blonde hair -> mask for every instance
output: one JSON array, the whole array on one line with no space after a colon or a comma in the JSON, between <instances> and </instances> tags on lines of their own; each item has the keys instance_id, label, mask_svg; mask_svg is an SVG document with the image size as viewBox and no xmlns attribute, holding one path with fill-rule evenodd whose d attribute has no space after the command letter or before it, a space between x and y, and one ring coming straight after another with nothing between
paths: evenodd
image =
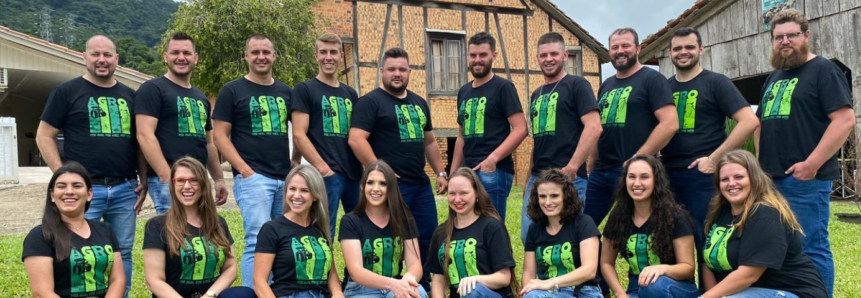
<instances>
[{"instance_id":1,"label":"blonde hair","mask_svg":"<svg viewBox=\"0 0 861 298\"><path fill-rule=\"evenodd\" d=\"M332 242L330 231L328 209L328 198L322 177L316 169L308 165L299 165L290 171L285 180L287 184L294 176L299 175L305 180L311 194L314 198L310 212L311 225L320 231L331 244ZM283 212L286 213L290 208L289 198L284 195Z\"/></svg>"},{"instance_id":2,"label":"blonde hair","mask_svg":"<svg viewBox=\"0 0 861 298\"><path fill-rule=\"evenodd\" d=\"M316 41L326 43L333 43L337 44L339 48L342 46L342 41L340 37L334 34L329 33L325 33L327 34L320 35L317 39ZM316 47L316 42L315 44L315 49Z\"/></svg>"}]
</instances>

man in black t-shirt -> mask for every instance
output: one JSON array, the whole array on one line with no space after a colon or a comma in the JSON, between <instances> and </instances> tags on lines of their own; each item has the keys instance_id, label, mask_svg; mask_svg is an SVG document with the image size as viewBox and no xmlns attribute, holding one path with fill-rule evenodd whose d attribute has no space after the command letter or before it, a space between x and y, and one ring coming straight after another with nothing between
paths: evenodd
<instances>
[{"instance_id":1,"label":"man in black t-shirt","mask_svg":"<svg viewBox=\"0 0 861 298\"><path fill-rule=\"evenodd\" d=\"M566 74L565 67L568 56L563 37L559 33L551 32L539 37L537 61L543 72L545 84L536 89L532 94L529 112L534 142L530 177L524 190L524 198L522 212L521 239L525 243L529 226L532 222L526 212L528 198L534 182L542 170L553 168L559 168L570 177L577 190L580 200L584 201L587 182L587 170L583 165L595 147L602 130L596 97L590 83L581 77Z\"/></svg>"},{"instance_id":2,"label":"man in black t-shirt","mask_svg":"<svg viewBox=\"0 0 861 298\"><path fill-rule=\"evenodd\" d=\"M436 205L430 182L424 171L426 157L432 168L439 175L436 179L437 194L445 192L447 187L447 176L444 170L439 147L434 134L429 105L425 99L407 89L410 73L408 53L400 48L391 48L384 53L381 70L383 86L372 91L361 98L356 105L353 116L349 139L349 144L356 156L365 166L379 159L386 161L392 168L398 177L398 185L405 202L413 214L419 234L420 251L422 259L426 259L432 234L438 224ZM429 291L429 274L426 268L420 283Z\"/></svg>"},{"instance_id":3,"label":"man in black t-shirt","mask_svg":"<svg viewBox=\"0 0 861 298\"><path fill-rule=\"evenodd\" d=\"M678 119L670 90L665 77L653 69L644 67L637 59L641 48L636 31L630 28L622 28L614 30L609 39L612 63L618 74L605 80L598 91L600 115L603 130L598 142L598 148L590 162L594 160L594 170L590 173L587 187L584 212L592 217L599 224L603 221L613 202L613 196L617 189L624 162L636 154L645 154L656 155L669 141L678 129Z\"/></svg>"},{"instance_id":4,"label":"man in black t-shirt","mask_svg":"<svg viewBox=\"0 0 861 298\"><path fill-rule=\"evenodd\" d=\"M712 174L715 170L715 164L725 152L738 148L749 139L759 122L746 100L726 76L703 69L699 62L699 58L703 51L700 34L696 29L687 27L675 31L671 40L670 54L677 74L668 80L676 105L680 129L661 151L661 159L667 170L676 200L690 212L694 220L695 230L700 232L694 233L696 248L701 250L703 243L703 226L711 199L716 193ZM732 119L738 123L728 137L725 129L727 117Z\"/></svg>"},{"instance_id":5,"label":"man in black t-shirt","mask_svg":"<svg viewBox=\"0 0 861 298\"><path fill-rule=\"evenodd\" d=\"M318 170L324 179L328 201L331 236L335 239L336 218L338 213L339 202L343 203L345 213L352 211L358 203L359 191L359 183L362 173L362 166L356 158L348 144L348 140L353 108L359 97L355 90L337 79L338 67L343 60L342 43L340 38L333 34L324 34L318 38L315 44L315 57L319 68L318 75L312 79L297 85L293 91L292 106L293 137L295 141L296 150Z\"/></svg>"},{"instance_id":6,"label":"man in black t-shirt","mask_svg":"<svg viewBox=\"0 0 861 298\"><path fill-rule=\"evenodd\" d=\"M133 117L135 91L116 80L113 75L119 59L113 42L105 36L97 35L88 39L83 57L88 73L57 86L49 96L38 127L36 141L42 156L53 171L59 168L63 161L77 161L87 169L93 181L92 201L85 215L90 220L103 220L111 226L119 242L126 279L126 295L131 286L132 274L132 248L134 241L136 219L135 206L144 200L146 193L146 161L137 149ZM65 139L62 160L55 140L62 130Z\"/></svg>"},{"instance_id":7,"label":"man in black t-shirt","mask_svg":"<svg viewBox=\"0 0 861 298\"><path fill-rule=\"evenodd\" d=\"M514 175L514 164L511 155L528 134L525 120L517 91L512 82L496 76L492 71L493 62L497 54L495 40L488 32L482 32L470 37L468 45L468 57L469 69L475 80L461 87L457 95L458 115L457 120L459 127L451 166L452 172L463 165L475 170L496 209L502 218L505 218L507 199L511 188Z\"/></svg>"},{"instance_id":8,"label":"man in black t-shirt","mask_svg":"<svg viewBox=\"0 0 861 298\"><path fill-rule=\"evenodd\" d=\"M212 142L210 116L210 102L204 93L191 85L190 80L198 59L193 38L185 33L178 32L171 35L166 46L163 58L168 67L168 71L164 76L152 79L141 85L136 96L137 109L135 109L138 141L142 151L148 162L149 192L158 214L164 214L170 206L169 184L171 166L179 158L188 155L207 165L211 175L215 182L216 202L219 206L225 203L228 195L215 146ZM140 205L135 207L139 211Z\"/></svg>"},{"instance_id":9,"label":"man in black t-shirt","mask_svg":"<svg viewBox=\"0 0 861 298\"><path fill-rule=\"evenodd\" d=\"M756 133L759 160L764 170L770 174L779 190L786 197L804 232L804 251L809 255L823 279L829 296L833 295L834 275L834 264L828 236L829 200L833 180L838 178L840 170L835 155L845 142L855 123L849 86L845 76L834 63L808 51L810 35L807 21L801 13L795 10L785 10L775 16L771 24L772 48L771 64L776 69L766 80L757 114L761 121L761 127Z\"/></svg>"},{"instance_id":10,"label":"man in black t-shirt","mask_svg":"<svg viewBox=\"0 0 861 298\"><path fill-rule=\"evenodd\" d=\"M254 254L257 241L257 235L264 223L283 214L284 181L291 168L288 128L291 93L291 88L273 77L272 66L276 58L274 46L270 38L264 35L254 35L246 40L245 57L249 70L248 74L223 86L218 95L213 113L213 138L218 150L231 165L234 178L234 195L242 216L245 233L245 248L240 264L243 286L253 288L253 274Z\"/></svg>"}]
</instances>

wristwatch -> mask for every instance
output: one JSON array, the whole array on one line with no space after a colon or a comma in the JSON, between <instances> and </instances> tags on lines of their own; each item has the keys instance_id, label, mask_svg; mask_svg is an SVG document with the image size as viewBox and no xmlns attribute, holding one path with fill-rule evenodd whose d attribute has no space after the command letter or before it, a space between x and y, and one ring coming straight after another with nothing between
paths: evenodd
<instances>
[{"instance_id":1,"label":"wristwatch","mask_svg":"<svg viewBox=\"0 0 861 298\"><path fill-rule=\"evenodd\" d=\"M217 297L217 294L213 291L209 290L211 291L207 291L204 295L206 297L213 297L213 298Z\"/></svg>"},{"instance_id":2,"label":"wristwatch","mask_svg":"<svg viewBox=\"0 0 861 298\"><path fill-rule=\"evenodd\" d=\"M441 177L445 179L449 178L448 177L447 173L445 172L439 172L437 175L437 177Z\"/></svg>"}]
</instances>

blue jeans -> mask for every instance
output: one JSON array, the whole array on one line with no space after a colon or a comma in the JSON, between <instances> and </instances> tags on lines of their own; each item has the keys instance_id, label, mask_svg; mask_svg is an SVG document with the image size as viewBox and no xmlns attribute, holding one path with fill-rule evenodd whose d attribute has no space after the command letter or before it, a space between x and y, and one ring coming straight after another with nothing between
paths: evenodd
<instances>
[{"instance_id":1,"label":"blue jeans","mask_svg":"<svg viewBox=\"0 0 861 298\"><path fill-rule=\"evenodd\" d=\"M330 230L332 238L336 240L336 222L338 214L339 202L343 204L345 213L353 211L357 206L359 198L359 181L349 179L339 173L335 173L334 175L323 178L325 185L328 198L328 202Z\"/></svg>"},{"instance_id":2,"label":"blue jeans","mask_svg":"<svg viewBox=\"0 0 861 298\"><path fill-rule=\"evenodd\" d=\"M793 293L785 291L776 290L764 288L750 287L738 293L731 295L724 296L724 298L798 298L798 296Z\"/></svg>"},{"instance_id":3,"label":"blue jeans","mask_svg":"<svg viewBox=\"0 0 861 298\"><path fill-rule=\"evenodd\" d=\"M147 178L148 186L148 193L152 199L157 214L163 214L167 212L169 208L171 203L171 199L169 191L169 183L165 183L161 182L158 176L154 177Z\"/></svg>"},{"instance_id":4,"label":"blue jeans","mask_svg":"<svg viewBox=\"0 0 861 298\"><path fill-rule=\"evenodd\" d=\"M344 293L345 297L356 298L394 298L394 294L390 291L386 290L382 290L366 287L359 284L353 281L349 281L346 285ZM418 287L419 295L423 298L427 298L428 296L427 292L425 291L423 287Z\"/></svg>"},{"instance_id":5,"label":"blue jeans","mask_svg":"<svg viewBox=\"0 0 861 298\"><path fill-rule=\"evenodd\" d=\"M257 298L256 294L253 289L242 286L236 286L238 287L233 287L226 289L217 295L218 298Z\"/></svg>"},{"instance_id":6,"label":"blue jeans","mask_svg":"<svg viewBox=\"0 0 861 298\"><path fill-rule=\"evenodd\" d=\"M786 198L804 232L803 247L804 251L812 260L824 283L830 298L833 295L835 267L830 245L828 228L830 216L830 195L832 188L832 181L822 180L799 181L792 176L777 178L774 181L779 190Z\"/></svg>"},{"instance_id":7,"label":"blue jeans","mask_svg":"<svg viewBox=\"0 0 861 298\"><path fill-rule=\"evenodd\" d=\"M477 282L475 289L469 293L465 295L461 296L461 298L503 298L503 296L496 292Z\"/></svg>"},{"instance_id":8,"label":"blue jeans","mask_svg":"<svg viewBox=\"0 0 861 298\"><path fill-rule=\"evenodd\" d=\"M629 283L627 293L630 298L648 298L652 297L659 298L669 297L676 298L682 298L689 297L694 298L700 296L700 292L692 280L678 281L666 276L660 276L655 283L644 287L639 287L637 280L638 277L629 275Z\"/></svg>"},{"instance_id":9,"label":"blue jeans","mask_svg":"<svg viewBox=\"0 0 861 298\"><path fill-rule=\"evenodd\" d=\"M691 169L681 169L667 170L671 188L674 193L676 201L689 211L694 222L694 231L695 247L698 251L704 247L704 222L708 212L708 207L712 198L716 193L713 177L713 174L706 174L701 172L696 168Z\"/></svg>"},{"instance_id":10,"label":"blue jeans","mask_svg":"<svg viewBox=\"0 0 861 298\"><path fill-rule=\"evenodd\" d=\"M586 197L584 201L584 213L590 216L594 220L596 225L600 225L610 210L615 200L615 193L618 187L620 178L624 168L620 166L615 168L600 169L596 169L591 172L589 176L586 192ZM623 188L621 191L625 191Z\"/></svg>"},{"instance_id":11,"label":"blue jeans","mask_svg":"<svg viewBox=\"0 0 861 298\"><path fill-rule=\"evenodd\" d=\"M113 185L93 185L93 196L90 206L85 215L85 218L91 220L103 220L110 225L119 242L123 264L123 268L126 276L126 292L125 297L127 297L131 287L132 275L133 268L132 261L132 250L134 243L136 224L136 217L134 205L137 200L137 194L134 190L139 184L138 180L126 180L126 182Z\"/></svg>"},{"instance_id":12,"label":"blue jeans","mask_svg":"<svg viewBox=\"0 0 861 298\"><path fill-rule=\"evenodd\" d=\"M506 204L512 185L514 174L498 169L492 173L488 173L478 170L477 175L489 196L492 204L499 214L504 224L506 217Z\"/></svg>"},{"instance_id":13,"label":"blue jeans","mask_svg":"<svg viewBox=\"0 0 861 298\"><path fill-rule=\"evenodd\" d=\"M241 260L241 270L243 287L253 288L253 272L254 256L258 233L263 224L283 214L284 189L285 181L273 179L258 173L244 179L241 175L234 176L234 195L242 216L245 233L244 239L246 244Z\"/></svg>"},{"instance_id":14,"label":"blue jeans","mask_svg":"<svg viewBox=\"0 0 861 298\"><path fill-rule=\"evenodd\" d=\"M531 291L522 296L524 298L552 298L556 297L569 298L602 298L604 297L599 287L595 286L582 286L580 287L570 287L560 288L558 293L554 294L548 291L536 290Z\"/></svg>"},{"instance_id":15,"label":"blue jeans","mask_svg":"<svg viewBox=\"0 0 861 298\"><path fill-rule=\"evenodd\" d=\"M406 204L410 210L414 218L419 234L419 242L421 261L427 260L431 238L435 229L438 225L438 218L434 194L430 184L410 184L398 182L399 189ZM427 290L429 289L430 275L428 270L428 266L423 266L423 278L418 282Z\"/></svg>"},{"instance_id":16,"label":"blue jeans","mask_svg":"<svg viewBox=\"0 0 861 298\"><path fill-rule=\"evenodd\" d=\"M524 195L522 207L521 222L521 237L522 243L525 243L529 227L533 222L529 217L527 213L527 208L532 188L535 180L539 177L535 175L531 175L528 181L524 190ZM580 200L585 202L585 195L588 181L580 177L576 177L572 182L576 189Z\"/></svg>"},{"instance_id":17,"label":"blue jeans","mask_svg":"<svg viewBox=\"0 0 861 298\"><path fill-rule=\"evenodd\" d=\"M293 293L288 295L276 297L279 298L319 298L330 297L330 295L324 295L321 291L317 290L307 290L309 291L305 291Z\"/></svg>"}]
</instances>

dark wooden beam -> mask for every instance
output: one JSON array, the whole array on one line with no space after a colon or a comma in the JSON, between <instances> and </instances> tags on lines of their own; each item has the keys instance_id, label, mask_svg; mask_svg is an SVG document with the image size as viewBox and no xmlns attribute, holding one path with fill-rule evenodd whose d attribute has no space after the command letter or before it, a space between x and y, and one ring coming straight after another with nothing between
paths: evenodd
<instances>
[{"instance_id":1,"label":"dark wooden beam","mask_svg":"<svg viewBox=\"0 0 861 298\"><path fill-rule=\"evenodd\" d=\"M374 62L360 62L356 64L360 67L380 69L381 65L381 64ZM413 70L426 70L426 69L425 65L415 65L411 64L410 66L409 64L409 68Z\"/></svg>"},{"instance_id":2,"label":"dark wooden beam","mask_svg":"<svg viewBox=\"0 0 861 298\"><path fill-rule=\"evenodd\" d=\"M425 65L429 65L432 58L431 47L431 42L426 30L422 30L423 32L425 43L424 42L425 50ZM430 92L432 84L432 73L425 72L426 86L426 90L425 99L428 100L430 99ZM422 8L423 24L423 28L427 29L429 25L428 18L428 10L427 6Z\"/></svg>"},{"instance_id":3,"label":"dark wooden beam","mask_svg":"<svg viewBox=\"0 0 861 298\"><path fill-rule=\"evenodd\" d=\"M464 11L470 11L494 13L513 15L519 15L532 16L534 12L527 8L514 8L508 7L490 6L482 4L472 3L455 3L438 0L427 0L423 1L415 0L347 0L354 2L365 2L382 4L395 5L413 6L429 8L434 8Z\"/></svg>"},{"instance_id":4,"label":"dark wooden beam","mask_svg":"<svg viewBox=\"0 0 861 298\"><path fill-rule=\"evenodd\" d=\"M392 4L387 4L387 10L382 39L380 44L379 57L378 62L381 64L383 60L383 56L386 49L387 40L392 11ZM376 74L375 86L379 86L379 82L381 77L381 73L378 67Z\"/></svg>"},{"instance_id":5,"label":"dark wooden beam","mask_svg":"<svg viewBox=\"0 0 861 298\"><path fill-rule=\"evenodd\" d=\"M529 76L529 60L530 60L528 48L529 47L528 30L528 26L527 17L523 15L522 19L523 23L523 37L524 49L523 47L524 53L524 65L525 85L527 97L527 109L530 102L531 102L531 98L529 98L530 91Z\"/></svg>"},{"instance_id":6,"label":"dark wooden beam","mask_svg":"<svg viewBox=\"0 0 861 298\"><path fill-rule=\"evenodd\" d=\"M398 26L399 46L400 48L404 48L403 25L403 5L398 5Z\"/></svg>"},{"instance_id":7,"label":"dark wooden beam","mask_svg":"<svg viewBox=\"0 0 861 298\"><path fill-rule=\"evenodd\" d=\"M357 2L353 2L352 6L353 36L353 60L354 66L359 64L359 60L358 55L359 49L358 26ZM357 93L361 95L360 80L359 67L354 67L354 88Z\"/></svg>"},{"instance_id":8,"label":"dark wooden beam","mask_svg":"<svg viewBox=\"0 0 861 298\"><path fill-rule=\"evenodd\" d=\"M505 67L505 72L507 76L509 81L511 80L511 74L509 66L509 62L506 48L503 36L503 33L501 29L500 20L498 14L494 13L495 24L496 26L497 34L502 52L504 65Z\"/></svg>"}]
</instances>

